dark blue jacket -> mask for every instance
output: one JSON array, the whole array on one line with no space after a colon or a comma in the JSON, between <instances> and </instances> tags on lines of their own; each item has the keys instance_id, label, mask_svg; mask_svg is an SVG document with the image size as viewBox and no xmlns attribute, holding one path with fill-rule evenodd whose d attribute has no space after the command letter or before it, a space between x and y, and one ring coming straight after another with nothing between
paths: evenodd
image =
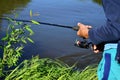
<instances>
[{"instance_id":1,"label":"dark blue jacket","mask_svg":"<svg viewBox=\"0 0 120 80\"><path fill-rule=\"evenodd\" d=\"M120 40L120 0L102 0L104 11L107 19L106 24L100 27L98 27L90 29L89 34L89 38L92 42L94 44L98 44L104 42L112 42Z\"/></svg>"}]
</instances>

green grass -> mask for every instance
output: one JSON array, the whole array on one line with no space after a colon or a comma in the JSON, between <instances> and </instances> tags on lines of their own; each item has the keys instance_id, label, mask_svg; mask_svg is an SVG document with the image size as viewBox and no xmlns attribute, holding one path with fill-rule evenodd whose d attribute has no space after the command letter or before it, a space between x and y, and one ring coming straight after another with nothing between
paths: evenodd
<instances>
[{"instance_id":1,"label":"green grass","mask_svg":"<svg viewBox=\"0 0 120 80\"><path fill-rule=\"evenodd\" d=\"M47 58L39 59L39 57L37 56L35 57L34 57L30 60L25 60L10 73L5 79L6 80L97 80L96 74L97 66L98 65L92 65L87 67L83 70L82 71L76 70L75 71L74 66L70 67L66 64L58 60L55 60Z\"/></svg>"}]
</instances>

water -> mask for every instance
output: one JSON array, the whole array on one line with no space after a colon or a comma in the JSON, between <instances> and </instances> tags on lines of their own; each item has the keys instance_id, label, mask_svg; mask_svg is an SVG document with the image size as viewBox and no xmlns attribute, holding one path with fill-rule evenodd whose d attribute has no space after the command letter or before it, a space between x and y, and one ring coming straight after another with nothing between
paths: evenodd
<instances>
[{"instance_id":1,"label":"water","mask_svg":"<svg viewBox=\"0 0 120 80\"><path fill-rule=\"evenodd\" d=\"M15 12L19 14L19 19L23 19L28 20L30 19L29 12L31 9L35 15L33 18L34 20L51 23L60 24L64 25L73 26L77 25L78 22L81 22L85 24L91 25L94 27L98 27L104 24L105 20L105 17L104 12L102 6L98 3L96 3L96 1L98 2L102 0L99 0L57 0L22 0L18 1L18 0L9 1L1 0L0 5L0 17L7 16L11 16L12 18L14 10L16 10ZM32 37L35 43L33 44L29 43L29 44L25 46L24 53L22 59L26 59L31 58L32 55L37 55L39 54L41 58L46 57L53 58L57 58L59 57L60 59L64 57L64 60L71 59L74 55L74 59L77 57L81 56L81 54L83 54L87 55L88 53L92 53L91 50L84 49L80 48L74 46L74 43L75 39L79 39L80 38L76 35L76 31L74 31L70 29L60 28L52 26L43 25L41 24L40 26L32 25L32 29L33 29L35 33ZM5 25L4 21L0 21L1 23L1 27L0 29L2 33L1 32L1 36L2 36L5 31L4 26Z\"/></svg>"}]
</instances>

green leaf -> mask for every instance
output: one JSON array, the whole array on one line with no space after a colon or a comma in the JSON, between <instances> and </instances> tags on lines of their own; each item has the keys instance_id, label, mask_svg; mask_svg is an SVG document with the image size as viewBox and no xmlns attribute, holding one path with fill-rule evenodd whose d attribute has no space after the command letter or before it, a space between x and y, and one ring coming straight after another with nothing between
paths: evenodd
<instances>
[{"instance_id":1,"label":"green leaf","mask_svg":"<svg viewBox=\"0 0 120 80\"><path fill-rule=\"evenodd\" d=\"M26 39L32 43L34 43L34 41L30 38L29 37Z\"/></svg>"},{"instance_id":2,"label":"green leaf","mask_svg":"<svg viewBox=\"0 0 120 80\"><path fill-rule=\"evenodd\" d=\"M22 46L16 49L17 52L22 50L24 48Z\"/></svg>"},{"instance_id":3,"label":"green leaf","mask_svg":"<svg viewBox=\"0 0 120 80\"><path fill-rule=\"evenodd\" d=\"M12 19L8 17L5 18L7 19L11 22L13 22L13 19Z\"/></svg>"},{"instance_id":4,"label":"green leaf","mask_svg":"<svg viewBox=\"0 0 120 80\"><path fill-rule=\"evenodd\" d=\"M11 24L7 25L9 26L9 28L13 30L14 28L15 30L15 26Z\"/></svg>"},{"instance_id":5,"label":"green leaf","mask_svg":"<svg viewBox=\"0 0 120 80\"><path fill-rule=\"evenodd\" d=\"M1 40L5 41L8 40L9 36L8 32L7 34L6 32L6 36L1 39Z\"/></svg>"},{"instance_id":6,"label":"green leaf","mask_svg":"<svg viewBox=\"0 0 120 80\"><path fill-rule=\"evenodd\" d=\"M21 53L18 51L15 52L17 53L16 56L19 57L21 56Z\"/></svg>"},{"instance_id":7,"label":"green leaf","mask_svg":"<svg viewBox=\"0 0 120 80\"><path fill-rule=\"evenodd\" d=\"M15 18L19 17L18 16L17 12L15 15Z\"/></svg>"},{"instance_id":8,"label":"green leaf","mask_svg":"<svg viewBox=\"0 0 120 80\"><path fill-rule=\"evenodd\" d=\"M19 25L23 24L23 22L18 22Z\"/></svg>"},{"instance_id":9,"label":"green leaf","mask_svg":"<svg viewBox=\"0 0 120 80\"><path fill-rule=\"evenodd\" d=\"M16 41L14 37L12 37L11 36L10 41Z\"/></svg>"},{"instance_id":10,"label":"green leaf","mask_svg":"<svg viewBox=\"0 0 120 80\"><path fill-rule=\"evenodd\" d=\"M21 41L26 44L27 43L25 39L23 38L21 38Z\"/></svg>"},{"instance_id":11,"label":"green leaf","mask_svg":"<svg viewBox=\"0 0 120 80\"><path fill-rule=\"evenodd\" d=\"M31 20L32 23L38 25L40 25L40 23L34 20Z\"/></svg>"},{"instance_id":12,"label":"green leaf","mask_svg":"<svg viewBox=\"0 0 120 80\"><path fill-rule=\"evenodd\" d=\"M32 17L33 13L32 15L32 10L30 10L30 17Z\"/></svg>"},{"instance_id":13,"label":"green leaf","mask_svg":"<svg viewBox=\"0 0 120 80\"><path fill-rule=\"evenodd\" d=\"M14 35L15 34L13 30L11 33L11 35Z\"/></svg>"},{"instance_id":14,"label":"green leaf","mask_svg":"<svg viewBox=\"0 0 120 80\"><path fill-rule=\"evenodd\" d=\"M11 44L9 44L5 47L7 48L11 47Z\"/></svg>"},{"instance_id":15,"label":"green leaf","mask_svg":"<svg viewBox=\"0 0 120 80\"><path fill-rule=\"evenodd\" d=\"M32 29L27 25L25 26L26 30L30 32L30 35L33 35L34 33Z\"/></svg>"}]
</instances>

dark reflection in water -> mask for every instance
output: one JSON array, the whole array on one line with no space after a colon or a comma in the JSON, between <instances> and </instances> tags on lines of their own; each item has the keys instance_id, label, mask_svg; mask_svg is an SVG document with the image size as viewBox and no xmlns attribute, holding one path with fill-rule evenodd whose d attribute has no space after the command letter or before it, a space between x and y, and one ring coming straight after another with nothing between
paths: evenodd
<instances>
[{"instance_id":1,"label":"dark reflection in water","mask_svg":"<svg viewBox=\"0 0 120 80\"><path fill-rule=\"evenodd\" d=\"M31 0L11 0L13 1L9 0L0 0L0 17L6 16L12 14L13 16L14 12L19 11L19 12L23 10L22 9L26 7L27 5ZM0 30L1 28L1 19L0 21ZM15 10L17 11L14 11Z\"/></svg>"},{"instance_id":2,"label":"dark reflection in water","mask_svg":"<svg viewBox=\"0 0 120 80\"><path fill-rule=\"evenodd\" d=\"M95 2L101 5L102 5L102 0L92 0Z\"/></svg>"},{"instance_id":3,"label":"dark reflection in water","mask_svg":"<svg viewBox=\"0 0 120 80\"><path fill-rule=\"evenodd\" d=\"M11 0L13 1L9 0L0 0L0 17L1 17L6 14L11 14L13 10L23 8L32 0Z\"/></svg>"},{"instance_id":4,"label":"dark reflection in water","mask_svg":"<svg viewBox=\"0 0 120 80\"><path fill-rule=\"evenodd\" d=\"M85 54L87 53L86 52L75 53L75 54L68 55L58 58L59 60L63 61L69 65L72 66L74 64L76 64L77 68L82 69L83 69L90 64L94 64L99 63L100 60L102 56L101 52L100 54L97 54L91 53L89 51L87 52L88 53L90 54Z\"/></svg>"},{"instance_id":5,"label":"dark reflection in water","mask_svg":"<svg viewBox=\"0 0 120 80\"><path fill-rule=\"evenodd\" d=\"M0 3L0 17L9 15L10 17L12 14L11 12L15 9L20 12L19 13L20 19L24 19L28 20L30 19L29 14L29 10L32 9L34 13L35 12L40 13L40 16L34 17L32 18L39 21L41 21L51 23L74 26L76 26L78 22L81 22L85 24L91 25L94 27L98 27L102 25L104 23L105 19L105 18L102 6L99 5L94 2L92 1L94 0L30 0L14 0L10 1L2 0ZM82 53L87 54L92 53L91 50L84 49L78 48L74 46L74 42L76 38L78 39L80 38L76 35L76 31L75 31L68 29L60 28L51 26L43 25L41 24L40 26L32 25L32 29L33 29L35 33L32 37L35 43L34 44L28 43L29 44L25 46L24 53L22 56L22 59L26 59L31 58L32 55L40 55L41 58L46 57L52 58L56 58L56 57L63 60L63 61L70 60L74 54L74 60L76 55L76 57L80 57ZM0 31L5 31L3 30L4 28L5 23L3 20L2 23L2 27L3 29ZM93 60L93 57L90 58ZM76 61L75 59L74 63Z\"/></svg>"}]
</instances>

